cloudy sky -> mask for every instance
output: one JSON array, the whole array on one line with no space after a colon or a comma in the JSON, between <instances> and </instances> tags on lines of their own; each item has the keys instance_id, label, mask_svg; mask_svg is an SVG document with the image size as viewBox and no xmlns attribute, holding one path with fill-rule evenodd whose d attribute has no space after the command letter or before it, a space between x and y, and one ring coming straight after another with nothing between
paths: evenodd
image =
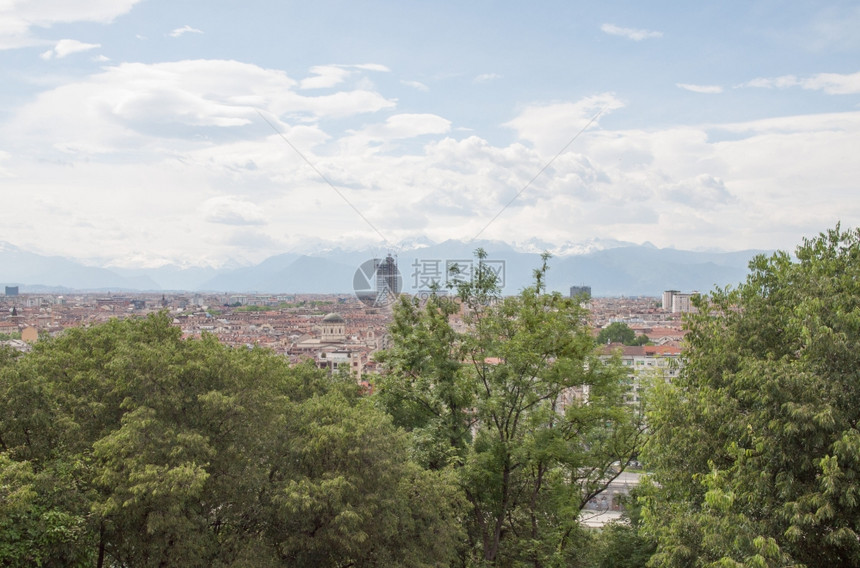
<instances>
[{"instance_id":1,"label":"cloudy sky","mask_svg":"<svg viewBox=\"0 0 860 568\"><path fill-rule=\"evenodd\" d=\"M860 5L855 1L588 2L572 1L396 1L0 0L0 239L24 249L126 266L258 261L273 254L336 245L390 247L408 239L493 239L522 244L534 239L554 245L607 238L686 249L793 248L802 238L836 226L860 226Z\"/></svg>"}]
</instances>

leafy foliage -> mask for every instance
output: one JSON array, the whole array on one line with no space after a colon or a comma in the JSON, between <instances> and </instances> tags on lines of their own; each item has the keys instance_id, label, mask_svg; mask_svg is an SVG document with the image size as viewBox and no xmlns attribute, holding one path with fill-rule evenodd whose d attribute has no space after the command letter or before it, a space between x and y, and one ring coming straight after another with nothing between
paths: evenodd
<instances>
[{"instance_id":1,"label":"leafy foliage","mask_svg":"<svg viewBox=\"0 0 860 568\"><path fill-rule=\"evenodd\" d=\"M753 259L748 280L736 290L718 290L698 304L699 313L690 317L686 364L679 380L658 391L649 421L655 432L647 456L658 484L647 499L646 526L660 544L652 566L860 566L860 432L860 350L860 231L843 231L838 227L804 243L796 250L796 261L784 253Z\"/></svg>"},{"instance_id":2,"label":"leafy foliage","mask_svg":"<svg viewBox=\"0 0 860 568\"><path fill-rule=\"evenodd\" d=\"M355 382L304 366L290 368L285 360L265 350L227 349L209 335L200 340L183 340L164 313L141 320L115 321L88 329L70 330L57 339L39 342L28 355L0 360L0 564L8 566L302 566L446 566L463 537L457 523L463 504L455 485L444 475L422 469L410 461L408 442L387 416L363 399Z\"/></svg>"},{"instance_id":3,"label":"leafy foliage","mask_svg":"<svg viewBox=\"0 0 860 568\"><path fill-rule=\"evenodd\" d=\"M623 373L617 364L601 362L586 325L584 309L568 298L545 292L546 256L543 267L535 272L535 286L514 297L500 298L493 273L481 262L485 256L479 249L476 274L458 285L458 302L434 293L423 306L404 297L395 308L391 347L381 358L386 372L377 385L376 400L400 425L410 432L416 459L427 467L455 474L473 510L467 524L470 550L464 561L482 565L514 566L524 563L536 566L567 565L576 557L579 532L578 514L590 497L600 492L617 473L612 463L627 463L642 442L642 426L632 408L623 404Z\"/></svg>"},{"instance_id":4,"label":"leafy foliage","mask_svg":"<svg viewBox=\"0 0 860 568\"><path fill-rule=\"evenodd\" d=\"M637 337L634 331L626 323L620 322L613 322L599 332L596 342L600 344L619 343L630 346L636 346L643 345L649 342L649 338L644 334Z\"/></svg>"}]
</instances>

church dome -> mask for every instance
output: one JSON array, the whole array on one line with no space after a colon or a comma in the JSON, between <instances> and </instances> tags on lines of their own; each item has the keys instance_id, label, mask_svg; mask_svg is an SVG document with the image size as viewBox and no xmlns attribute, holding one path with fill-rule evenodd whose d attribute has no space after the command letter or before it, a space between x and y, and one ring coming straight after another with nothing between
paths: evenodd
<instances>
[{"instance_id":1,"label":"church dome","mask_svg":"<svg viewBox=\"0 0 860 568\"><path fill-rule=\"evenodd\" d=\"M345 323L344 318L340 314L336 313L329 313L321 320L325 323Z\"/></svg>"}]
</instances>

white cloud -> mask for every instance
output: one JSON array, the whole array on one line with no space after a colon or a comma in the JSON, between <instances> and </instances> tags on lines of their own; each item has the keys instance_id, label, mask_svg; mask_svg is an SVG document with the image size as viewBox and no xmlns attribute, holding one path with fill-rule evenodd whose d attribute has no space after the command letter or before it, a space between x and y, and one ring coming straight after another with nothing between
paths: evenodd
<instances>
[{"instance_id":1,"label":"white cloud","mask_svg":"<svg viewBox=\"0 0 860 568\"><path fill-rule=\"evenodd\" d=\"M159 139L173 140L171 145L187 148L205 144L220 143L250 134L238 127L258 128L261 123L256 108L288 122L312 122L322 117L345 117L392 108L395 103L375 92L363 90L346 90L315 97L301 95L294 90L298 83L282 72L234 61L194 60L155 64L126 63L106 68L101 72L41 93L32 102L21 109L6 127L6 132L23 140L42 140L34 148L35 153L43 156L61 148L63 152L119 154L130 148L163 147Z\"/></svg>"},{"instance_id":2,"label":"white cloud","mask_svg":"<svg viewBox=\"0 0 860 568\"><path fill-rule=\"evenodd\" d=\"M343 66L327 65L329 66L316 66L309 69L314 76L303 79L300 84L300 89L314 89L331 88L343 82L353 71Z\"/></svg>"},{"instance_id":3,"label":"white cloud","mask_svg":"<svg viewBox=\"0 0 860 568\"><path fill-rule=\"evenodd\" d=\"M423 91L427 91L429 90L428 86L423 83L416 81L401 80L400 83L406 86L411 87L417 90Z\"/></svg>"},{"instance_id":4,"label":"white cloud","mask_svg":"<svg viewBox=\"0 0 860 568\"><path fill-rule=\"evenodd\" d=\"M606 34L624 37L636 41L640 41L646 39L662 38L662 32L649 30L620 27L613 24L606 23L601 26L601 30Z\"/></svg>"},{"instance_id":5,"label":"white cloud","mask_svg":"<svg viewBox=\"0 0 860 568\"><path fill-rule=\"evenodd\" d=\"M47 60L54 58L63 58L71 54L87 51L101 47L101 45L81 42L77 40L69 39L63 39L58 41L52 49L41 54L40 57Z\"/></svg>"},{"instance_id":6,"label":"white cloud","mask_svg":"<svg viewBox=\"0 0 860 568\"><path fill-rule=\"evenodd\" d=\"M785 75L780 77L768 78L757 78L738 86L742 87L765 88L786 88L799 85L800 83L796 76L792 75Z\"/></svg>"},{"instance_id":7,"label":"white cloud","mask_svg":"<svg viewBox=\"0 0 860 568\"><path fill-rule=\"evenodd\" d=\"M206 221L213 223L231 225L264 225L266 222L263 210L256 204L234 195L228 195L209 199L202 204L201 211Z\"/></svg>"},{"instance_id":8,"label":"white cloud","mask_svg":"<svg viewBox=\"0 0 860 568\"><path fill-rule=\"evenodd\" d=\"M723 87L716 85L700 85L681 83L676 83L676 86L682 89L697 93L708 94L718 94L723 92Z\"/></svg>"},{"instance_id":9,"label":"white cloud","mask_svg":"<svg viewBox=\"0 0 860 568\"><path fill-rule=\"evenodd\" d=\"M23 0L19 1L7 0L0 3L0 49L17 48L45 43L32 34L32 27L48 28L57 23L88 22L107 23L130 11L139 0Z\"/></svg>"},{"instance_id":10,"label":"white cloud","mask_svg":"<svg viewBox=\"0 0 860 568\"><path fill-rule=\"evenodd\" d=\"M188 33L203 34L203 31L192 27L188 25L184 25L183 27L177 28L173 30L169 33L170 36L176 38Z\"/></svg>"},{"instance_id":11,"label":"white cloud","mask_svg":"<svg viewBox=\"0 0 860 568\"><path fill-rule=\"evenodd\" d=\"M410 138L430 134L444 134L450 132L451 122L434 114L397 114L387 118L384 123L376 123L355 134L360 138L368 140L389 140Z\"/></svg>"},{"instance_id":12,"label":"white cloud","mask_svg":"<svg viewBox=\"0 0 860 568\"><path fill-rule=\"evenodd\" d=\"M358 64L350 66L358 69L367 71L384 72L390 72L391 70L387 66L380 64L370 63L365 64Z\"/></svg>"},{"instance_id":13,"label":"white cloud","mask_svg":"<svg viewBox=\"0 0 860 568\"><path fill-rule=\"evenodd\" d=\"M802 85L804 89L821 90L829 94L860 94L860 72L850 74L824 73L818 74L803 81Z\"/></svg>"},{"instance_id":14,"label":"white cloud","mask_svg":"<svg viewBox=\"0 0 860 568\"><path fill-rule=\"evenodd\" d=\"M520 138L532 142L542 154L547 155L558 152L599 113L603 114L624 107L623 103L613 94L607 93L585 98L575 102L545 104L528 106L515 118L504 125L516 130Z\"/></svg>"},{"instance_id":15,"label":"white cloud","mask_svg":"<svg viewBox=\"0 0 860 568\"><path fill-rule=\"evenodd\" d=\"M301 97L297 95L293 97L285 97L283 101L298 112L307 112L319 117L327 116L332 117L343 117L368 112L374 112L395 107L395 101L386 98L373 91L360 89L352 91L341 91L333 94L316 97Z\"/></svg>"},{"instance_id":16,"label":"white cloud","mask_svg":"<svg viewBox=\"0 0 860 568\"><path fill-rule=\"evenodd\" d=\"M710 174L704 173L696 176L667 184L664 188L664 195L670 200L678 203L696 208L713 207L726 204L734 200L734 196L728 191L723 180Z\"/></svg>"},{"instance_id":17,"label":"white cloud","mask_svg":"<svg viewBox=\"0 0 860 568\"><path fill-rule=\"evenodd\" d=\"M495 80L502 78L502 76L498 74L494 73L484 73L486 74L481 74L475 77L473 81L476 84L489 82Z\"/></svg>"},{"instance_id":18,"label":"white cloud","mask_svg":"<svg viewBox=\"0 0 860 568\"><path fill-rule=\"evenodd\" d=\"M0 178L10 178L14 176L11 171L0 165ZM0 164L5 161L9 160L11 155L7 152L0 150Z\"/></svg>"},{"instance_id":19,"label":"white cloud","mask_svg":"<svg viewBox=\"0 0 860 568\"><path fill-rule=\"evenodd\" d=\"M331 88L344 82L347 78L359 71L390 72L386 66L378 64L359 64L357 65L323 65L311 67L312 76L302 80L300 84L300 89L316 89Z\"/></svg>"},{"instance_id":20,"label":"white cloud","mask_svg":"<svg viewBox=\"0 0 860 568\"><path fill-rule=\"evenodd\" d=\"M799 78L794 75L787 75L771 78L757 78L741 85L741 87L766 88L777 88L781 89L793 87L799 87L809 90L821 90L828 94L860 94L860 71L852 74L821 73L805 78Z\"/></svg>"},{"instance_id":21,"label":"white cloud","mask_svg":"<svg viewBox=\"0 0 860 568\"><path fill-rule=\"evenodd\" d=\"M518 140L502 146L462 131L440 114L397 112L395 101L371 90L336 86L324 95L299 91L299 83L281 71L233 61L204 61L153 64L125 63L42 93L0 126L0 140L14 140L0 155L0 189L7 200L0 210L0 240L55 242L59 253L129 258L149 250L164 258L197 263L235 257L259 260L313 235L336 234L349 243L377 243L380 237L316 173L320 171L391 241L420 234L436 240L472 238L519 192L526 188L481 237L523 241L536 235L556 243L598 237L685 247L761 248L796 243L798 232L817 232L841 218L846 225L860 225L860 202L853 198L860 167L852 152L860 145L860 112L785 117L744 123L629 130L608 129L613 121L597 120L562 154L557 153L599 112L606 114L625 106L610 92L573 101L528 104L508 123ZM303 156L292 149L256 115L258 108ZM349 131L337 130L336 117L350 117ZM554 156L553 164L526 186ZM70 242L76 249L58 250Z\"/></svg>"}]
</instances>

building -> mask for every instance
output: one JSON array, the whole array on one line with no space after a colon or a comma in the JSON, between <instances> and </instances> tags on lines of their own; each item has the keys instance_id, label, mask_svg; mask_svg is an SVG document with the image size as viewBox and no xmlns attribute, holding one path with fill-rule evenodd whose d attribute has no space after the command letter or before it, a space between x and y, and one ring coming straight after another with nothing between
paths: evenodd
<instances>
[{"instance_id":1,"label":"building","mask_svg":"<svg viewBox=\"0 0 860 568\"><path fill-rule=\"evenodd\" d=\"M339 313L329 313L324 317L320 326L321 334L321 343L343 343L346 339L346 321Z\"/></svg>"},{"instance_id":2,"label":"building","mask_svg":"<svg viewBox=\"0 0 860 568\"><path fill-rule=\"evenodd\" d=\"M584 296L590 299L592 294L591 293L591 286L583 285L577 286L570 286L570 298L575 298L579 297Z\"/></svg>"},{"instance_id":3,"label":"building","mask_svg":"<svg viewBox=\"0 0 860 568\"><path fill-rule=\"evenodd\" d=\"M616 354L620 356L621 363L627 371L628 384L630 389L626 396L629 404L640 404L642 390L651 382L657 380L669 381L677 377L681 367L680 348L675 346L665 345L625 346L621 344L615 343L604 346L603 355L609 357Z\"/></svg>"},{"instance_id":4,"label":"building","mask_svg":"<svg viewBox=\"0 0 860 568\"><path fill-rule=\"evenodd\" d=\"M692 303L692 298L698 294L698 292L686 293L682 293L676 290L668 290L663 292L663 309L675 313L691 313L696 310Z\"/></svg>"},{"instance_id":5,"label":"building","mask_svg":"<svg viewBox=\"0 0 860 568\"><path fill-rule=\"evenodd\" d=\"M386 258L378 262L376 269L376 290L377 296L376 305L384 306L393 302L399 295L402 288L402 283L400 274L397 265L396 259L389 254Z\"/></svg>"},{"instance_id":6,"label":"building","mask_svg":"<svg viewBox=\"0 0 860 568\"><path fill-rule=\"evenodd\" d=\"M5 295L8 297L13 297L18 296L19 292L19 287L17 286L5 286Z\"/></svg>"},{"instance_id":7,"label":"building","mask_svg":"<svg viewBox=\"0 0 860 568\"><path fill-rule=\"evenodd\" d=\"M361 381L367 359L367 355L364 351L341 348L337 349L321 351L316 354L314 359L317 367L323 369L327 369L333 373L345 370L351 374L356 380Z\"/></svg>"},{"instance_id":8,"label":"building","mask_svg":"<svg viewBox=\"0 0 860 568\"><path fill-rule=\"evenodd\" d=\"M580 514L580 520L584 526L591 528L601 528L610 523L621 521L624 508L624 503L628 498L631 490L639 486L641 474L626 471L621 473L607 485L606 489L587 502Z\"/></svg>"},{"instance_id":9,"label":"building","mask_svg":"<svg viewBox=\"0 0 860 568\"><path fill-rule=\"evenodd\" d=\"M672 311L672 307L673 297L676 294L680 294L680 291L676 290L667 290L663 292L662 299L662 308L667 311Z\"/></svg>"}]
</instances>

